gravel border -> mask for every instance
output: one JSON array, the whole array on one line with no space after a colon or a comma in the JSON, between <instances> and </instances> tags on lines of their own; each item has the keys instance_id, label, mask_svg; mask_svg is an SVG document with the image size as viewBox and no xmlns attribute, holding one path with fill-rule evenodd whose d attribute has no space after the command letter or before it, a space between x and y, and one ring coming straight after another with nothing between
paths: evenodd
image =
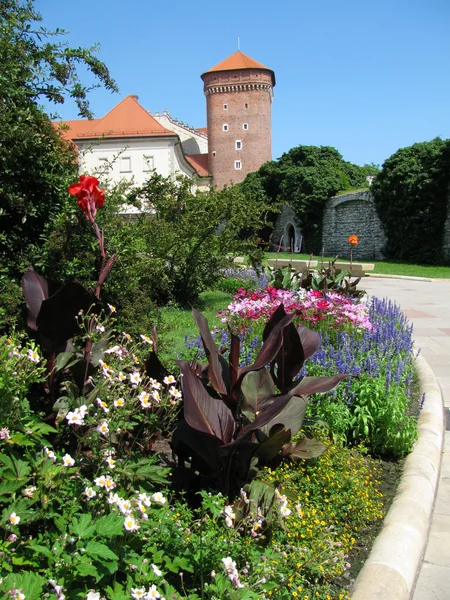
<instances>
[{"instance_id":1,"label":"gravel border","mask_svg":"<svg viewBox=\"0 0 450 600\"><path fill-rule=\"evenodd\" d=\"M425 359L419 355L415 361L421 392L425 394L425 401L418 420L418 440L412 452L406 459L403 472L395 498L385 518L382 530L375 541L373 547L356 580L351 595L352 600L407 600L412 598L415 585L421 566L429 534L440 473L444 435L444 417L442 392L436 377Z\"/></svg>"}]
</instances>

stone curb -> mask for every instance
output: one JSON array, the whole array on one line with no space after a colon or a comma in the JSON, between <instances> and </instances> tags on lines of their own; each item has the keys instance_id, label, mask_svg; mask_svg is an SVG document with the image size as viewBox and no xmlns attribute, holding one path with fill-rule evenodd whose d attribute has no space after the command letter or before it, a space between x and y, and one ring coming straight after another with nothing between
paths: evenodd
<instances>
[{"instance_id":1,"label":"stone curb","mask_svg":"<svg viewBox=\"0 0 450 600\"><path fill-rule=\"evenodd\" d=\"M366 273L365 277L375 278L398 279L406 280L423 281L429 282L434 281L432 278L421 277L417 276L406 276L390 274L374 273Z\"/></svg>"},{"instance_id":2,"label":"stone curb","mask_svg":"<svg viewBox=\"0 0 450 600\"><path fill-rule=\"evenodd\" d=\"M443 397L438 381L425 359L419 355L416 359L416 364L421 392L425 394L425 401L418 420L418 440L412 452L406 459L403 472L395 498L385 518L382 530L375 541L373 547L356 580L351 595L352 600L408 600L412 597L428 539L441 466L444 429Z\"/></svg>"},{"instance_id":3,"label":"stone curb","mask_svg":"<svg viewBox=\"0 0 450 600\"><path fill-rule=\"evenodd\" d=\"M386 279L396 279L416 281L429 282L446 282L450 281L450 278L434 278L414 276L405 276L392 274L372 273L366 273L365 277L373 278Z\"/></svg>"}]
</instances>

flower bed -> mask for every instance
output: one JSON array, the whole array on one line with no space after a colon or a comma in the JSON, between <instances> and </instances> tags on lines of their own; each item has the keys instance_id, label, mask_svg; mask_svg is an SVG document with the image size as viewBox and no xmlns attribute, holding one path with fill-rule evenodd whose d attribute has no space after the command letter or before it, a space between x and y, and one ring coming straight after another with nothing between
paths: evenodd
<instances>
[{"instance_id":1,"label":"flower bed","mask_svg":"<svg viewBox=\"0 0 450 600\"><path fill-rule=\"evenodd\" d=\"M282 292L271 287L256 292L242 291L222 316L240 335L215 332L215 337L229 348L220 351L203 316L193 309L207 363L179 360L180 379L167 371L156 354L156 336L141 335L134 341L128 333L115 331L115 307L106 311L99 299L102 285L113 265L116 255L109 256L95 218L105 199L96 179L84 176L69 189L93 229L100 251L100 272L94 294L72 280L50 296L48 283L30 268L22 282L28 309L28 323L37 344L22 335L0 340L0 503L1 513L0 586L5 598L36 600L43 598L94 600L156 599L167 600L249 600L263 598L349 598L340 578L350 567L349 556L361 532L383 515L376 467L355 445L360 442L380 453L403 454L414 438L413 422L408 420L405 387L411 380L410 353L407 326L395 310L384 310L334 294ZM329 334L320 353L320 333L293 322L305 322ZM335 390L348 376L343 369L359 377ZM393 389L397 402L384 401ZM326 414L332 430L324 429L323 418ZM396 423L405 435L392 435ZM351 348L359 350L360 358L351 357ZM342 446L343 439L355 446L351 449Z\"/></svg>"}]
</instances>

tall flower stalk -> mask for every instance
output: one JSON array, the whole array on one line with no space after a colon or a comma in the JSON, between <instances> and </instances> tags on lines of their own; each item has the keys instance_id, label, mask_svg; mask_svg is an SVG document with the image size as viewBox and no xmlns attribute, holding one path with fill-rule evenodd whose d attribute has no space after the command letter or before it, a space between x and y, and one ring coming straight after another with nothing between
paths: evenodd
<instances>
[{"instance_id":1,"label":"tall flower stalk","mask_svg":"<svg viewBox=\"0 0 450 600\"><path fill-rule=\"evenodd\" d=\"M95 177L81 175L79 183L75 183L68 187L68 192L77 198L78 205L86 218L92 225L99 245L101 256L101 266L96 288L95 295L99 298L102 285L113 265L116 256L114 253L109 259L104 247L104 231L100 230L95 220L97 209L103 207L105 202L104 190L98 188L99 182Z\"/></svg>"},{"instance_id":2,"label":"tall flower stalk","mask_svg":"<svg viewBox=\"0 0 450 600\"><path fill-rule=\"evenodd\" d=\"M359 244L359 240L357 235L353 234L349 236L348 240L347 240L350 245L350 272L351 274L352 266L352 258L353 246L357 246Z\"/></svg>"},{"instance_id":3,"label":"tall flower stalk","mask_svg":"<svg viewBox=\"0 0 450 600\"><path fill-rule=\"evenodd\" d=\"M116 256L114 253L109 259L104 244L104 233L103 229L100 230L95 220L96 214L98 209L104 206L105 200L104 190L99 188L99 181L95 177L82 175L79 182L69 186L68 192L77 198L78 205L85 217L92 225L99 246L101 257L101 266L97 282L95 293L96 298L100 298L101 287L113 265ZM86 343L84 356L86 364L89 362L92 345L92 341L89 335ZM95 326L95 319L91 319L88 328L89 334L92 334Z\"/></svg>"}]
</instances>

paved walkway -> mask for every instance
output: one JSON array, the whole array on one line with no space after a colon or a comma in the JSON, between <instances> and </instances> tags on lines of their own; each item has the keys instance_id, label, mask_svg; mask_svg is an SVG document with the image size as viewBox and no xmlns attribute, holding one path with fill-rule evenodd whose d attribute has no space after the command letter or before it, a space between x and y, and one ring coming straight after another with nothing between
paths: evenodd
<instances>
[{"instance_id":1,"label":"paved walkway","mask_svg":"<svg viewBox=\"0 0 450 600\"><path fill-rule=\"evenodd\" d=\"M413 600L450 600L450 594L450 281L437 280L433 281L425 280L374 278L363 278L359 287L363 287L371 295L379 297L387 297L395 301L413 324L413 334L415 342L437 378L442 389L446 411L444 422L449 430L445 432L444 452L438 489L429 538L421 570L417 582Z\"/></svg>"}]
</instances>

